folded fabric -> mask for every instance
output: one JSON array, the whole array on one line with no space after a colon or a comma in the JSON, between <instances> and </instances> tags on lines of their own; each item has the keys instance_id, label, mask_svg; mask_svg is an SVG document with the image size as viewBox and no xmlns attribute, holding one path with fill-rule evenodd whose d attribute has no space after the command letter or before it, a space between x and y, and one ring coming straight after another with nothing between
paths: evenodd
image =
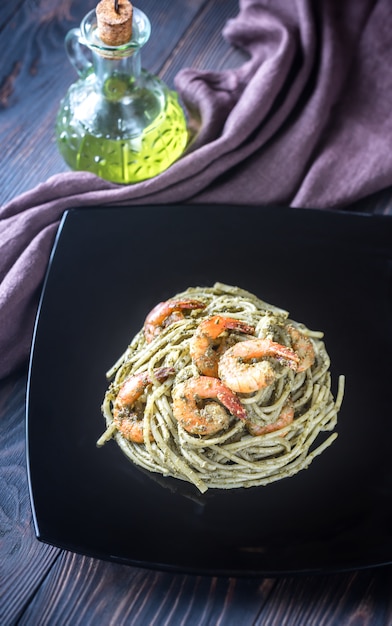
<instances>
[{"instance_id":1,"label":"folded fabric","mask_svg":"<svg viewBox=\"0 0 392 626\"><path fill-rule=\"evenodd\" d=\"M231 44L245 51L249 58L241 67L220 72L184 69L176 77L176 86L194 124L198 124L198 134L187 154L156 178L129 186L115 185L86 172L62 173L16 198L0 209L0 378L5 376L24 363L28 355L39 294L55 233L64 209L77 206L188 202L240 203L258 205L275 203L314 208L341 207L392 184L392 152L389 145L392 132L392 77L388 52L392 9L389 0L365 0L345 3L340 0L292 0L240 0L238 16L226 23L223 34Z\"/></svg>"}]
</instances>

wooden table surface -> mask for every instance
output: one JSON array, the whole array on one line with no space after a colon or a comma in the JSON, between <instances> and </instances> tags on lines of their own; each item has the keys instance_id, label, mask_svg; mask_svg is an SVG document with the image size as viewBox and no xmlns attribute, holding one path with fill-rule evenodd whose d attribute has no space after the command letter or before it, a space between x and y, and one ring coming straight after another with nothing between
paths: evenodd
<instances>
[{"instance_id":1,"label":"wooden table surface","mask_svg":"<svg viewBox=\"0 0 392 626\"><path fill-rule=\"evenodd\" d=\"M38 542L34 534L28 491L25 452L25 415L26 371L22 370L0 384L0 625L13 624L153 624L244 625L359 625L384 626L392 623L392 566L328 575L273 578L224 578L165 573L105 562L72 553ZM56 149L53 128L59 100L77 77L64 52L64 37L96 3L92 0L20 0L0 4L0 204L4 203L55 174L67 169ZM137 5L149 15L153 26L153 36L143 51L143 66L160 75L171 87L175 75L182 67L227 68L244 62L241 53L231 48L221 37L222 26L238 12L238 0L145 0ZM358 211L391 212L390 190L358 202Z\"/></svg>"}]
</instances>

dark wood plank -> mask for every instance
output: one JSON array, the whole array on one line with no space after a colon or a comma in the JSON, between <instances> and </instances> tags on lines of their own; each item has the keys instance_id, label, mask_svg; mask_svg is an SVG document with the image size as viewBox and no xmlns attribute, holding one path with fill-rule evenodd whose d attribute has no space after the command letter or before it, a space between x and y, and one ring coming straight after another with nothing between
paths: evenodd
<instances>
[{"instance_id":1,"label":"dark wood plank","mask_svg":"<svg viewBox=\"0 0 392 626\"><path fill-rule=\"evenodd\" d=\"M231 626L254 624L260 609L275 585L275 581L269 579L261 580L214 578L171 574L140 569L97 561L76 555L63 553L55 564L44 584L26 611L19 625L36 623L49 624L69 623L74 626L94 623L122 625L167 624L171 626L183 624L221 624Z\"/></svg>"},{"instance_id":2,"label":"dark wood plank","mask_svg":"<svg viewBox=\"0 0 392 626\"><path fill-rule=\"evenodd\" d=\"M0 534L1 540L0 579L1 583L0 624L13 624L19 618L24 608L41 584L59 554L58 549L39 543L34 535L28 489L25 452L25 426L24 411L26 378L18 378L0 382Z\"/></svg>"},{"instance_id":3,"label":"dark wood plank","mask_svg":"<svg viewBox=\"0 0 392 626\"><path fill-rule=\"evenodd\" d=\"M360 624L364 626L385 626L392 623L391 598L390 594L392 574L392 568L388 568L327 576L310 576L276 579L251 579L219 578L162 573L103 562L69 553L62 553L24 614L19 624L44 623L71 623L76 626L91 623L125 625L154 624L169 624L173 626L186 624L236 626L240 624L244 626L279 626L285 623L291 626L335 626L339 624Z\"/></svg>"},{"instance_id":4,"label":"dark wood plank","mask_svg":"<svg viewBox=\"0 0 392 626\"><path fill-rule=\"evenodd\" d=\"M363 626L385 626L392 623L392 568L387 566L382 568L325 576L306 576L295 578L283 578L279 580L267 604L262 607L255 626L290 624L290 626L320 626L330 626L356 624Z\"/></svg>"},{"instance_id":5,"label":"dark wood plank","mask_svg":"<svg viewBox=\"0 0 392 626\"><path fill-rule=\"evenodd\" d=\"M191 25L187 33L186 39L179 42L173 54L163 68L162 75L171 84L177 73L185 67L190 67L205 70L221 71L230 68L237 67L243 63L247 58L245 54L232 46L224 39L222 32L227 22L238 14L238 2L234 0L216 0L212 2L208 2L200 11Z\"/></svg>"}]
</instances>

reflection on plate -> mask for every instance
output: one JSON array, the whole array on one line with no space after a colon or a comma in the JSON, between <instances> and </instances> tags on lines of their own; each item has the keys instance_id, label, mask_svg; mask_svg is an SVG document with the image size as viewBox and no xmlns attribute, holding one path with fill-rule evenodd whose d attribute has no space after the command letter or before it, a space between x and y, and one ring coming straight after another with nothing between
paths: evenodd
<instances>
[{"instance_id":1,"label":"reflection on plate","mask_svg":"<svg viewBox=\"0 0 392 626\"><path fill-rule=\"evenodd\" d=\"M28 393L28 456L30 488L37 538L72 551L119 562L169 570L218 575L271 575L302 572L328 572L392 563L391 513L392 471L389 443L392 432L389 396L392 325L391 297L392 219L297 209L224 206L154 206L140 207L75 209L65 214L54 249L39 310L31 360ZM107 385L105 373L143 323L146 312L157 302L193 285L211 285L216 281L238 285L283 308L311 328L322 329L331 359L334 382L342 372L346 377L345 399L338 419L338 440L305 471L267 487L200 493L190 484L141 471L127 460L113 441L100 450L95 445L104 427L100 407Z\"/></svg>"}]
</instances>

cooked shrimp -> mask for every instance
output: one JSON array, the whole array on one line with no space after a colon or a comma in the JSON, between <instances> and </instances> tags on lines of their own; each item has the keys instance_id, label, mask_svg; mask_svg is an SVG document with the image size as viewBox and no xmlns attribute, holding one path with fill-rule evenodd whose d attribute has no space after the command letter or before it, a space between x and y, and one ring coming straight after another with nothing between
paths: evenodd
<instances>
[{"instance_id":1,"label":"cooked shrimp","mask_svg":"<svg viewBox=\"0 0 392 626\"><path fill-rule=\"evenodd\" d=\"M220 359L218 368L219 376L225 385L237 393L251 393L268 386L276 379L276 372L271 362L265 359L268 357L273 357L279 360L286 362L289 367L296 371L299 358L293 350L287 347L268 339L261 339L260 338L240 342L231 347L224 353ZM251 363L248 362L255 359L261 359Z\"/></svg>"},{"instance_id":2,"label":"cooked shrimp","mask_svg":"<svg viewBox=\"0 0 392 626\"><path fill-rule=\"evenodd\" d=\"M235 330L243 333L250 334L254 334L254 327L240 320L219 315L215 315L202 321L197 328L190 343L190 354L199 371L202 375L218 377L218 364L219 358L225 348L226 343L225 338L221 335L227 330Z\"/></svg>"},{"instance_id":3,"label":"cooked shrimp","mask_svg":"<svg viewBox=\"0 0 392 626\"><path fill-rule=\"evenodd\" d=\"M146 387L154 382L148 371L129 376L122 385L114 402L112 414L113 414L113 420L118 430L126 439L135 443L144 443L143 428L144 430L142 410L135 406L137 401L143 393ZM174 369L162 367L154 371L154 378L161 382L167 379L170 375L174 373ZM152 435L150 435L150 440L153 440Z\"/></svg>"},{"instance_id":4,"label":"cooked shrimp","mask_svg":"<svg viewBox=\"0 0 392 626\"><path fill-rule=\"evenodd\" d=\"M281 412L278 418L275 422L261 426L254 423L248 422L247 427L250 434L254 436L258 436L277 431L282 429L289 425L293 422L294 418L294 407L292 401L288 400L283 407Z\"/></svg>"},{"instance_id":5,"label":"cooked shrimp","mask_svg":"<svg viewBox=\"0 0 392 626\"><path fill-rule=\"evenodd\" d=\"M173 415L180 424L187 432L197 435L212 435L228 428L231 420L229 413L242 420L247 420L247 414L238 397L216 377L200 376L188 379L184 382L177 384L172 393L173 403ZM213 400L213 402L206 402L202 407L202 400Z\"/></svg>"},{"instance_id":6,"label":"cooked shrimp","mask_svg":"<svg viewBox=\"0 0 392 626\"><path fill-rule=\"evenodd\" d=\"M292 347L299 359L299 362L297 368L297 372L301 372L304 371L313 365L315 360L315 354L313 345L310 339L296 328L291 325L287 327L287 332L289 333L292 343Z\"/></svg>"},{"instance_id":7,"label":"cooked shrimp","mask_svg":"<svg viewBox=\"0 0 392 626\"><path fill-rule=\"evenodd\" d=\"M184 318L182 311L185 310L201 309L205 308L205 304L197 300L187 299L189 300L170 300L159 303L153 308L147 316L144 323L144 332L147 342L151 342L156 336L158 336L162 329L171 324Z\"/></svg>"}]
</instances>

